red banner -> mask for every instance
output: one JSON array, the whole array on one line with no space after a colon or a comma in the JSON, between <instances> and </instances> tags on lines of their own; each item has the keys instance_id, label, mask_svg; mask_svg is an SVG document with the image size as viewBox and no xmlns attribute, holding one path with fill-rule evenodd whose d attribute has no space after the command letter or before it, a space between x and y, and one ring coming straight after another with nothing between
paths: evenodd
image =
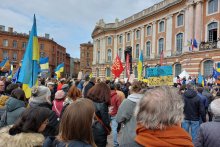
<instances>
[{"instance_id":1,"label":"red banner","mask_svg":"<svg viewBox=\"0 0 220 147\"><path fill-rule=\"evenodd\" d=\"M115 78L119 77L120 75L123 71L124 70L123 67L121 60L118 55L117 55L112 67L112 72L115 76Z\"/></svg>"},{"instance_id":2,"label":"red banner","mask_svg":"<svg viewBox=\"0 0 220 147\"><path fill-rule=\"evenodd\" d=\"M126 57L126 75L128 79L130 76L130 67L129 58L129 54L127 54Z\"/></svg>"}]
</instances>

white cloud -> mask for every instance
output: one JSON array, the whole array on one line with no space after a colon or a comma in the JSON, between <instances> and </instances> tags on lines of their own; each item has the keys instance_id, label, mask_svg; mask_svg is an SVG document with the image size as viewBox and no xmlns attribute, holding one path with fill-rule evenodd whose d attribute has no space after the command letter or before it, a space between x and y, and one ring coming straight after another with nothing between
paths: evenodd
<instances>
[{"instance_id":1,"label":"white cloud","mask_svg":"<svg viewBox=\"0 0 220 147\"><path fill-rule=\"evenodd\" d=\"M27 33L31 29L33 14L36 14L38 29L38 34L43 35L44 33L48 33L54 38L56 42L67 48L67 51L74 57L79 57L79 47L80 43L86 42L91 40L91 34L94 28L97 21L102 18L107 22L114 22L116 17L121 20L130 16L162 0L101 0L40 0L1 0L0 11L0 24L14 27L16 31L21 32Z\"/></svg>"}]
</instances>

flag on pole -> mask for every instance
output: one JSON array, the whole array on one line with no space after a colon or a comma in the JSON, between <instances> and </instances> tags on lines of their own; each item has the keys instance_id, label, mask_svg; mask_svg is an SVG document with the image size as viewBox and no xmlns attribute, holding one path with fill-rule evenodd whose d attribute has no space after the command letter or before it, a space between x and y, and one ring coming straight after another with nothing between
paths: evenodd
<instances>
[{"instance_id":1,"label":"flag on pole","mask_svg":"<svg viewBox=\"0 0 220 147\"><path fill-rule=\"evenodd\" d=\"M55 72L57 76L58 80L61 76L61 72L64 72L64 63L59 64L56 68L55 71Z\"/></svg>"},{"instance_id":2,"label":"flag on pole","mask_svg":"<svg viewBox=\"0 0 220 147\"><path fill-rule=\"evenodd\" d=\"M29 38L28 44L24 55L20 72L18 79L19 82L23 83L23 89L25 92L27 99L30 95L30 88L37 84L38 78L38 72L40 71L39 60L39 47L37 35L37 32L36 19L34 14L34 20L31 32Z\"/></svg>"},{"instance_id":3,"label":"flag on pole","mask_svg":"<svg viewBox=\"0 0 220 147\"><path fill-rule=\"evenodd\" d=\"M164 56L163 49L160 53L160 64L162 67L163 64L163 60Z\"/></svg>"},{"instance_id":4,"label":"flag on pole","mask_svg":"<svg viewBox=\"0 0 220 147\"><path fill-rule=\"evenodd\" d=\"M41 71L48 71L49 69L49 57L44 57L46 58L40 58L40 65Z\"/></svg>"},{"instance_id":5,"label":"flag on pole","mask_svg":"<svg viewBox=\"0 0 220 147\"><path fill-rule=\"evenodd\" d=\"M127 52L126 57L126 75L129 80L130 74L130 64L129 59L130 61L129 56L129 54Z\"/></svg>"},{"instance_id":6,"label":"flag on pole","mask_svg":"<svg viewBox=\"0 0 220 147\"><path fill-rule=\"evenodd\" d=\"M20 66L15 73L12 79L13 84L14 83L18 83L17 82L20 72Z\"/></svg>"},{"instance_id":7,"label":"flag on pole","mask_svg":"<svg viewBox=\"0 0 220 147\"><path fill-rule=\"evenodd\" d=\"M200 74L202 73L199 73L198 80L198 84L202 84L203 87L205 83L202 75Z\"/></svg>"},{"instance_id":8,"label":"flag on pole","mask_svg":"<svg viewBox=\"0 0 220 147\"><path fill-rule=\"evenodd\" d=\"M214 66L213 68L213 75L212 76L216 79L218 79L219 75L220 77L220 72L218 72L218 71L214 69Z\"/></svg>"},{"instance_id":9,"label":"flag on pole","mask_svg":"<svg viewBox=\"0 0 220 147\"><path fill-rule=\"evenodd\" d=\"M124 70L121 60L118 55L117 55L112 67L112 72L115 76L115 78L119 77L120 75L123 71Z\"/></svg>"},{"instance_id":10,"label":"flag on pole","mask_svg":"<svg viewBox=\"0 0 220 147\"><path fill-rule=\"evenodd\" d=\"M138 80L142 80L143 76L142 78L143 64L143 54L141 50L141 53L139 57L138 68Z\"/></svg>"},{"instance_id":11,"label":"flag on pole","mask_svg":"<svg viewBox=\"0 0 220 147\"><path fill-rule=\"evenodd\" d=\"M5 71L10 71L10 68L11 66L8 58L6 58L0 63L0 67L1 71L7 72Z\"/></svg>"}]
</instances>

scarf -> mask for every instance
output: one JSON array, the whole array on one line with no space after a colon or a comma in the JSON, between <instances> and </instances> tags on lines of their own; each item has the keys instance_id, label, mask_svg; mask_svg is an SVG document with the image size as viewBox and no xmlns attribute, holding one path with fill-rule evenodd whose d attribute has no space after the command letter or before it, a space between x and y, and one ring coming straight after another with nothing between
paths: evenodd
<instances>
[{"instance_id":1,"label":"scarf","mask_svg":"<svg viewBox=\"0 0 220 147\"><path fill-rule=\"evenodd\" d=\"M162 130L149 130L145 128L145 127L141 125L137 125L136 131L137 135L135 139L136 142L143 146L152 147L193 147L193 145L192 140L188 133L180 127L179 126L175 126L167 127L166 129Z\"/></svg>"}]
</instances>

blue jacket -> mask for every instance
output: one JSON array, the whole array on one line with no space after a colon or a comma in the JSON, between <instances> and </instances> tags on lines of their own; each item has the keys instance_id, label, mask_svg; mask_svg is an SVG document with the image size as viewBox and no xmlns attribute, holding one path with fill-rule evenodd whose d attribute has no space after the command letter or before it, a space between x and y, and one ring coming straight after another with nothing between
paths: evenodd
<instances>
[{"instance_id":1,"label":"blue jacket","mask_svg":"<svg viewBox=\"0 0 220 147\"><path fill-rule=\"evenodd\" d=\"M207 109L209 104L208 103L207 97L203 95L200 93L196 94L200 97L200 100L206 109Z\"/></svg>"}]
</instances>

